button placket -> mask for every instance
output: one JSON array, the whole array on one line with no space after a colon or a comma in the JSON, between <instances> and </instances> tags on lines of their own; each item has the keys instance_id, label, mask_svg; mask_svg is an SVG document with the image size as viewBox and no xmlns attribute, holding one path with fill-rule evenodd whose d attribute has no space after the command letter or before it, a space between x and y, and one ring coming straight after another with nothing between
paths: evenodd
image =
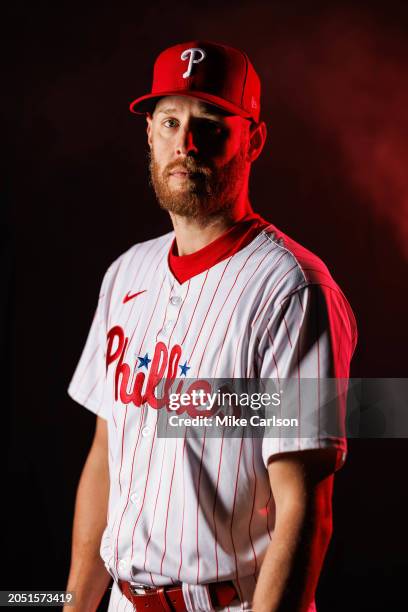
<instances>
[{"instance_id":1,"label":"button placket","mask_svg":"<svg viewBox=\"0 0 408 612\"><path fill-rule=\"evenodd\" d=\"M183 303L183 293L185 292L182 287L176 287L172 285L166 308L165 320L161 329L158 335L168 337L172 329L178 316L178 313Z\"/></svg>"},{"instance_id":2,"label":"button placket","mask_svg":"<svg viewBox=\"0 0 408 612\"><path fill-rule=\"evenodd\" d=\"M173 325L174 321L170 320L172 321L167 320L164 324L160 331L160 335L164 336L168 336Z\"/></svg>"}]
</instances>

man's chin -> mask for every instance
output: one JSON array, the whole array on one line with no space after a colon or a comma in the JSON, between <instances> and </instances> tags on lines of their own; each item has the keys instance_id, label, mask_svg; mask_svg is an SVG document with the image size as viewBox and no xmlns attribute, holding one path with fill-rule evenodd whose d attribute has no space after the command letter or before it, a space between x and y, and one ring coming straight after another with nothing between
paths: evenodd
<instances>
[{"instance_id":1,"label":"man's chin","mask_svg":"<svg viewBox=\"0 0 408 612\"><path fill-rule=\"evenodd\" d=\"M185 201L180 201L176 199L167 200L159 199L159 203L162 209L166 210L170 213L183 217L190 218L197 218L205 215L205 206L199 202Z\"/></svg>"}]
</instances>

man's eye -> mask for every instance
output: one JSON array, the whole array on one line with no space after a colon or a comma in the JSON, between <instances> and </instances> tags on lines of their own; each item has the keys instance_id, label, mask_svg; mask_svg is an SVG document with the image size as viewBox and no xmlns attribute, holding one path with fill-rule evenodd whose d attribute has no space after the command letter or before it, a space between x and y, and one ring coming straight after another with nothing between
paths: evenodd
<instances>
[{"instance_id":1,"label":"man's eye","mask_svg":"<svg viewBox=\"0 0 408 612\"><path fill-rule=\"evenodd\" d=\"M209 130L212 134L217 135L221 134L223 132L223 128L222 125L216 122L208 122L208 128Z\"/></svg>"},{"instance_id":2,"label":"man's eye","mask_svg":"<svg viewBox=\"0 0 408 612\"><path fill-rule=\"evenodd\" d=\"M164 126L168 128L173 128L178 126L178 121L175 119L166 119L163 123Z\"/></svg>"}]
</instances>

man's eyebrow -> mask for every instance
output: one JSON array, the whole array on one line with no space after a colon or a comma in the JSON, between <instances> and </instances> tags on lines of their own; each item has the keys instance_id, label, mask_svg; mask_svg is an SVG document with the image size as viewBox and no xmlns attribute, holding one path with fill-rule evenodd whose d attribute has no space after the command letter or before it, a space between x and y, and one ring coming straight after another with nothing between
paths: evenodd
<instances>
[{"instance_id":1,"label":"man's eyebrow","mask_svg":"<svg viewBox=\"0 0 408 612\"><path fill-rule=\"evenodd\" d=\"M204 107L203 107L200 112L200 116L213 119L215 120L219 120L223 118L225 116L221 113L217 113L217 111L213 111ZM173 107L167 107L169 108L160 109L156 110L157 114L168 114L166 115L177 113L178 111L179 110Z\"/></svg>"},{"instance_id":2,"label":"man's eyebrow","mask_svg":"<svg viewBox=\"0 0 408 612\"><path fill-rule=\"evenodd\" d=\"M158 110L157 113L170 114L177 112L177 109L175 108L166 108L164 109Z\"/></svg>"}]
</instances>

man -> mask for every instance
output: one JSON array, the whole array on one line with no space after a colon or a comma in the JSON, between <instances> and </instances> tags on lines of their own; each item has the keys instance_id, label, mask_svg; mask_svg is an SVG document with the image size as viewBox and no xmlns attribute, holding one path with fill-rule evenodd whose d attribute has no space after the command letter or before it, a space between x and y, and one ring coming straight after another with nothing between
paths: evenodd
<instances>
[{"instance_id":1,"label":"man","mask_svg":"<svg viewBox=\"0 0 408 612\"><path fill-rule=\"evenodd\" d=\"M76 592L76 610L95 610L110 580L114 578L109 610L197 610L314 611L314 594L331 533L331 502L333 474L345 460L346 443L341 435L329 435L324 425L328 409L325 401L306 402L299 387L297 413L312 422L314 434L290 436L199 436L193 426L182 437L158 435L159 416L168 412L168 396L159 394L159 382L181 379L290 379L300 385L301 379L347 378L356 340L356 324L349 305L321 260L254 213L247 194L251 165L262 152L267 127L260 119L260 81L247 56L234 48L202 41L193 41L166 49L156 60L151 93L132 102L131 111L146 114L151 180L161 207L168 211L175 231L133 247L112 264L104 278L94 322L69 390L72 397L98 415L95 436L79 485L75 513L71 570L67 588Z\"/></svg>"}]
</instances>

